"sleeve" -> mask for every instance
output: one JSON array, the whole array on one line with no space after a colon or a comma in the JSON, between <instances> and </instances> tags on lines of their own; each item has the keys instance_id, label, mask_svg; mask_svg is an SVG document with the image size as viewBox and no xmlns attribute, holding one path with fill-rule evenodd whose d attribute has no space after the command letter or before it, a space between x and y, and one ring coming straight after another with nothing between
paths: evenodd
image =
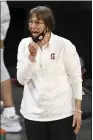
<instances>
[{"instance_id":1,"label":"sleeve","mask_svg":"<svg viewBox=\"0 0 93 140\"><path fill-rule=\"evenodd\" d=\"M25 46L24 39L21 39L23 40L19 43L17 57L17 79L20 84L23 85L27 84L30 80L35 72L38 71L39 65L35 62L31 62L28 57L28 56L25 55L25 48L24 50Z\"/></svg>"},{"instance_id":2,"label":"sleeve","mask_svg":"<svg viewBox=\"0 0 93 140\"><path fill-rule=\"evenodd\" d=\"M9 26L10 22L10 14L9 9L7 3L8 2L2 1L1 4L1 25L0 30L1 36L1 40L4 40L6 36Z\"/></svg>"},{"instance_id":3,"label":"sleeve","mask_svg":"<svg viewBox=\"0 0 93 140\"><path fill-rule=\"evenodd\" d=\"M74 98L74 99L78 99L82 100L82 81L81 66L79 56L74 45L70 42L65 46L64 53L64 63L68 74L69 80L71 84L73 92Z\"/></svg>"}]
</instances>

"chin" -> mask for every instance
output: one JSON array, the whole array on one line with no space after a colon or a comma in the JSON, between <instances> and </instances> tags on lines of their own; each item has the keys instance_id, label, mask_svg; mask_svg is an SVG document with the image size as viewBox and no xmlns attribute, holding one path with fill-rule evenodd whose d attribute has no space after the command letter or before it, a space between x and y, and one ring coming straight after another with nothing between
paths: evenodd
<instances>
[{"instance_id":1,"label":"chin","mask_svg":"<svg viewBox=\"0 0 93 140\"><path fill-rule=\"evenodd\" d=\"M32 36L37 37L39 35L37 34L32 34Z\"/></svg>"}]
</instances>

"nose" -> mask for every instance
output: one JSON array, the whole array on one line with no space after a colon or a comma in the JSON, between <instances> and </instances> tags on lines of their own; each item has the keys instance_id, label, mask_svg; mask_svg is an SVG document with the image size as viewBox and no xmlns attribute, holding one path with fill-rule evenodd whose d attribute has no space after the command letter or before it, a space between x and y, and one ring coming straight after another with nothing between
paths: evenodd
<instances>
[{"instance_id":1,"label":"nose","mask_svg":"<svg viewBox=\"0 0 93 140\"><path fill-rule=\"evenodd\" d=\"M31 22L31 27L32 29L37 27L36 26L35 22L34 21L32 24Z\"/></svg>"}]
</instances>

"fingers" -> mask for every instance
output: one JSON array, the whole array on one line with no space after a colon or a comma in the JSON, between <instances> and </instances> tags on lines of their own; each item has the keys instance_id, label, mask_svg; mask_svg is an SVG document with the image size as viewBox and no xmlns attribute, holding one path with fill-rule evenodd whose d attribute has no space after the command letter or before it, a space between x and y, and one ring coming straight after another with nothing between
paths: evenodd
<instances>
[{"instance_id":1,"label":"fingers","mask_svg":"<svg viewBox=\"0 0 93 140\"><path fill-rule=\"evenodd\" d=\"M30 53L30 55L35 56L36 56L37 52L38 46L37 44L33 42L34 43L29 44L28 48Z\"/></svg>"},{"instance_id":2,"label":"fingers","mask_svg":"<svg viewBox=\"0 0 93 140\"><path fill-rule=\"evenodd\" d=\"M31 48L33 48L37 50L39 47L35 42L31 42L33 43L30 43L28 47Z\"/></svg>"},{"instance_id":3,"label":"fingers","mask_svg":"<svg viewBox=\"0 0 93 140\"><path fill-rule=\"evenodd\" d=\"M75 127L74 133L77 134L78 134L79 131L81 127L81 123L82 121L80 117L76 117L74 116L73 118L72 127Z\"/></svg>"},{"instance_id":4,"label":"fingers","mask_svg":"<svg viewBox=\"0 0 93 140\"><path fill-rule=\"evenodd\" d=\"M30 47L29 50L31 54L31 52L34 53L37 51L34 47Z\"/></svg>"},{"instance_id":5,"label":"fingers","mask_svg":"<svg viewBox=\"0 0 93 140\"><path fill-rule=\"evenodd\" d=\"M75 134L79 134L78 133L81 127L81 121L77 120L76 125L76 127L74 131Z\"/></svg>"}]
</instances>

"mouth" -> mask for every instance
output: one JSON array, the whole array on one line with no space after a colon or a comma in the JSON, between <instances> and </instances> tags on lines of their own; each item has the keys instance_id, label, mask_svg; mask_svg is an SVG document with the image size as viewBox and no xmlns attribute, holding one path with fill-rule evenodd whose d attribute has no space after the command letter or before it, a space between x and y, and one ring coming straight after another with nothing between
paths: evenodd
<instances>
[{"instance_id":1,"label":"mouth","mask_svg":"<svg viewBox=\"0 0 93 140\"><path fill-rule=\"evenodd\" d=\"M39 32L35 31L33 31L31 32L34 37L35 35L35 37L39 35Z\"/></svg>"}]
</instances>

